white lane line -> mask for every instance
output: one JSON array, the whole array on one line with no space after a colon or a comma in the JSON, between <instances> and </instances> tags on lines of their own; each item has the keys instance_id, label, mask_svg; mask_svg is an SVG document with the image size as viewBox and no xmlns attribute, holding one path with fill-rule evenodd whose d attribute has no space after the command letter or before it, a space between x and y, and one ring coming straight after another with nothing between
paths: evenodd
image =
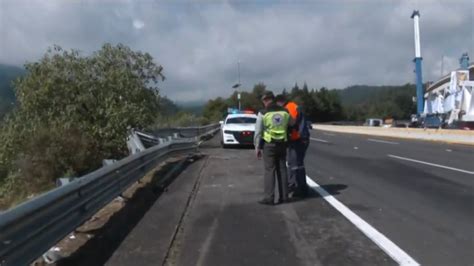
<instances>
[{"instance_id":1,"label":"white lane line","mask_svg":"<svg viewBox=\"0 0 474 266\"><path fill-rule=\"evenodd\" d=\"M396 145L400 144L396 142L382 140L376 139L367 139L367 141L382 143Z\"/></svg>"},{"instance_id":2,"label":"white lane line","mask_svg":"<svg viewBox=\"0 0 474 266\"><path fill-rule=\"evenodd\" d=\"M398 264L403 266L408 265L418 265L420 264L394 243L348 208L325 190L315 182L308 176L305 177L309 186L318 193L330 204L344 216L388 255L398 263Z\"/></svg>"},{"instance_id":3,"label":"white lane line","mask_svg":"<svg viewBox=\"0 0 474 266\"><path fill-rule=\"evenodd\" d=\"M456 171L468 174L474 175L474 171L470 171L456 168L442 165L432 163L418 160L413 159L399 156L388 154L389 157L398 159L408 161L414 162L427 165L445 169Z\"/></svg>"},{"instance_id":4,"label":"white lane line","mask_svg":"<svg viewBox=\"0 0 474 266\"><path fill-rule=\"evenodd\" d=\"M329 141L321 139L315 138L310 138L311 140L324 143L329 143Z\"/></svg>"}]
</instances>

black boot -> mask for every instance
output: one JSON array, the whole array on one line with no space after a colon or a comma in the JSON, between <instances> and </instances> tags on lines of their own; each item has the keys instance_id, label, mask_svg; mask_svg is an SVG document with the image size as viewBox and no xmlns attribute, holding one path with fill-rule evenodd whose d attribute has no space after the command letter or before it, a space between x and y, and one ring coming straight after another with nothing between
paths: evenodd
<instances>
[{"instance_id":1,"label":"black boot","mask_svg":"<svg viewBox=\"0 0 474 266\"><path fill-rule=\"evenodd\" d=\"M274 200L272 199L264 199L266 198L259 200L258 202L259 204L268 205L274 205Z\"/></svg>"}]
</instances>

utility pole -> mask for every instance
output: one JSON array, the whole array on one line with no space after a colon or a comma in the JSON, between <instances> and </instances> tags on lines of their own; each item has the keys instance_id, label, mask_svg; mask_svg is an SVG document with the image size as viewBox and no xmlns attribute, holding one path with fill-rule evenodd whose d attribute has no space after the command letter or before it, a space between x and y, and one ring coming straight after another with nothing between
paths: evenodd
<instances>
[{"instance_id":1,"label":"utility pole","mask_svg":"<svg viewBox=\"0 0 474 266\"><path fill-rule=\"evenodd\" d=\"M238 102L238 109L240 112L241 108L241 94L238 89L240 86L241 88L240 73L240 59L238 62L238 83L237 83L231 87L236 90L237 94Z\"/></svg>"},{"instance_id":2,"label":"utility pole","mask_svg":"<svg viewBox=\"0 0 474 266\"><path fill-rule=\"evenodd\" d=\"M417 114L420 115L423 113L424 107L424 94L422 76L422 62L420 42L420 36L419 23L420 13L418 10L414 10L411 17L414 21L414 30L415 52L415 56L414 60L415 64L416 82L417 109Z\"/></svg>"},{"instance_id":3,"label":"utility pole","mask_svg":"<svg viewBox=\"0 0 474 266\"><path fill-rule=\"evenodd\" d=\"M238 99L238 108L240 112L241 109L241 94L239 90L237 95ZM238 62L238 84L241 84L240 75L240 59Z\"/></svg>"}]
</instances>

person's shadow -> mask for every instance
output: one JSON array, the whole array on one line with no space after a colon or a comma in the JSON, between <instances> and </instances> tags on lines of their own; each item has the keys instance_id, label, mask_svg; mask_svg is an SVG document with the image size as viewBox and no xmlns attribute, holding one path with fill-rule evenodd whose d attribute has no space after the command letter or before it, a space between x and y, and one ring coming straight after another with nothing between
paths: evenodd
<instances>
[{"instance_id":1,"label":"person's shadow","mask_svg":"<svg viewBox=\"0 0 474 266\"><path fill-rule=\"evenodd\" d=\"M347 189L348 186L344 184L328 184L326 185L321 185L320 187L330 195L334 196L335 195L339 195L341 190ZM300 197L296 197L289 200L289 202L295 202L313 199L320 198L323 196L314 189L310 187L308 189L308 194L305 198Z\"/></svg>"},{"instance_id":2,"label":"person's shadow","mask_svg":"<svg viewBox=\"0 0 474 266\"><path fill-rule=\"evenodd\" d=\"M339 195L341 191L347 188L348 186L344 184L329 184L325 185L321 185L321 188L328 192L331 195ZM313 190L315 189L310 189L315 192L317 192ZM319 196L319 193L318 194Z\"/></svg>"}]
</instances>

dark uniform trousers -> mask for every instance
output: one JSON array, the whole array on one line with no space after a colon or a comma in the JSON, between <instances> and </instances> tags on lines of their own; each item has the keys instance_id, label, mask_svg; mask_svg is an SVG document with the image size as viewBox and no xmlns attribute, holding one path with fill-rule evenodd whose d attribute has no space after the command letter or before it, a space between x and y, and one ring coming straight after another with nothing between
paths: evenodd
<instances>
[{"instance_id":1,"label":"dark uniform trousers","mask_svg":"<svg viewBox=\"0 0 474 266\"><path fill-rule=\"evenodd\" d=\"M271 143L265 143L263 149L263 158L265 170L264 181L264 191L265 199L274 200L275 196L275 181L279 182L278 183L279 198L284 201L287 200L288 194L288 186L287 175L286 158L287 142L273 142Z\"/></svg>"},{"instance_id":2,"label":"dark uniform trousers","mask_svg":"<svg viewBox=\"0 0 474 266\"><path fill-rule=\"evenodd\" d=\"M308 186L306 182L306 173L304 163L304 158L309 144L309 140L299 140L295 141L290 141L288 144L288 152L287 156L288 168L288 179L290 190L302 196L307 195L308 191Z\"/></svg>"}]
</instances>

